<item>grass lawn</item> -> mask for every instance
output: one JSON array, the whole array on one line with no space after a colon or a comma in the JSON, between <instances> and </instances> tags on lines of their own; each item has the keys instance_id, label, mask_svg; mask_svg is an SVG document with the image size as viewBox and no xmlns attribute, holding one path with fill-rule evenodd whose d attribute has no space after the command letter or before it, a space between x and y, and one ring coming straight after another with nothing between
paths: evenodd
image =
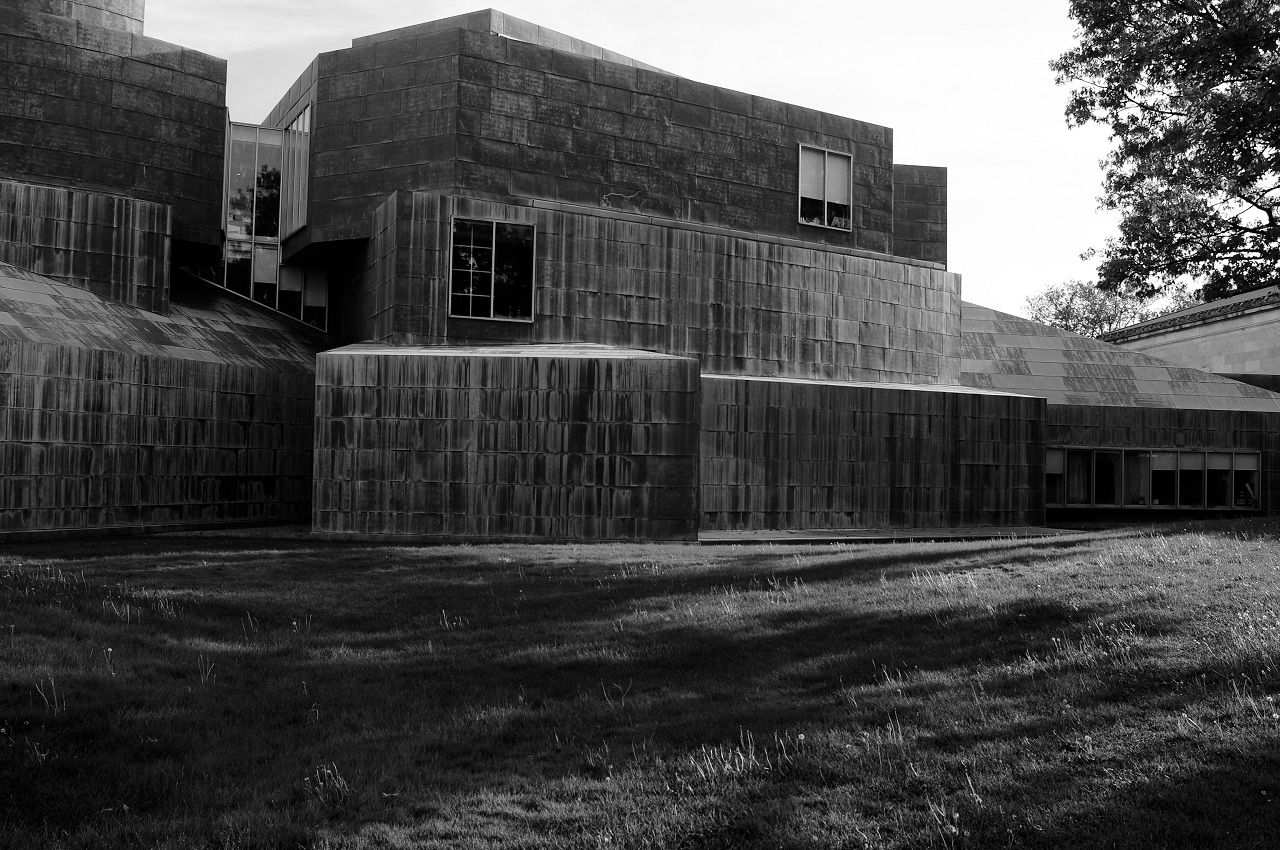
<instances>
[{"instance_id":1,"label":"grass lawn","mask_svg":"<svg viewBox=\"0 0 1280 850\"><path fill-rule=\"evenodd\" d=\"M1280 524L1263 520L1034 539L914 545L402 547L331 544L296 535L179 536L3 547L0 559L0 846L28 848L773 847L1280 847Z\"/></svg>"}]
</instances>

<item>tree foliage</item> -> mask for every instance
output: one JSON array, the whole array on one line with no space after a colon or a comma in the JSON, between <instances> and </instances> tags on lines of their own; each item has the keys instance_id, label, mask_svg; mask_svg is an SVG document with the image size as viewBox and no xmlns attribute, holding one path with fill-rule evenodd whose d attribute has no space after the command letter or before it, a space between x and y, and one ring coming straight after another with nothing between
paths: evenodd
<instances>
[{"instance_id":1,"label":"tree foliage","mask_svg":"<svg viewBox=\"0 0 1280 850\"><path fill-rule=\"evenodd\" d=\"M1071 0L1070 14L1078 25L1078 45L1051 64L1060 84L1073 86L1066 115L1073 126L1094 122L1109 126L1115 147L1104 161L1104 207L1121 212L1120 233L1105 244L1099 269L1099 286L1145 297L1178 280L1195 279L1206 300L1280 279L1280 3L1263 0Z\"/></svg>"},{"instance_id":2,"label":"tree foliage","mask_svg":"<svg viewBox=\"0 0 1280 850\"><path fill-rule=\"evenodd\" d=\"M1091 337L1099 337L1108 332L1149 319L1156 314L1143 300L1124 293L1104 291L1091 282L1073 280L1061 285L1051 285L1038 294L1027 298L1024 304L1028 315L1033 320L1074 333Z\"/></svg>"}]
</instances>

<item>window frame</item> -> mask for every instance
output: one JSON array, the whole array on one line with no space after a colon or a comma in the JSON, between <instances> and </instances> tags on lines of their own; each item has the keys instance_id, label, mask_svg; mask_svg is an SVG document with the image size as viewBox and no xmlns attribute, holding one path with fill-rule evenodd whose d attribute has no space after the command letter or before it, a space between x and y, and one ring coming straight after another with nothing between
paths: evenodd
<instances>
[{"instance_id":1,"label":"window frame","mask_svg":"<svg viewBox=\"0 0 1280 850\"><path fill-rule=\"evenodd\" d=\"M522 324L533 324L536 318L536 295L538 282L537 265L537 253L538 229L535 223L508 219L493 219L454 214L450 216L448 252L445 260L448 264L447 316L451 319L502 322ZM493 254L490 273L490 316L454 313L453 300L455 295L454 280L455 265L454 260L454 238L458 220L489 224L491 228L491 250ZM502 224L529 228L532 234L530 249L530 275L529 318L517 318L492 315L496 289L497 249L497 227Z\"/></svg>"},{"instance_id":2,"label":"window frame","mask_svg":"<svg viewBox=\"0 0 1280 850\"><path fill-rule=\"evenodd\" d=\"M1254 512L1262 510L1260 486L1263 468L1261 451L1230 449L1190 449L1139 447L1051 445L1046 447L1045 506L1057 509L1076 510L1083 509L1212 512ZM1099 453L1119 453L1121 504L1097 502L1097 457ZM1091 497L1088 502L1072 502L1066 493L1069 489L1067 455L1073 452L1088 452L1090 479L1087 484ZM1172 468L1163 470L1172 474L1173 498L1156 505L1153 476L1156 471L1153 456L1166 453L1175 455ZM1211 504L1210 469L1224 473L1230 505ZM1199 504L1187 504L1182 491L1184 484L1183 470L1199 473ZM1134 467L1145 468L1145 489L1133 490L1130 472ZM1058 488L1063 497L1061 501L1050 501L1050 476L1059 476ZM1238 496L1243 482L1251 484L1251 504L1242 504ZM1057 453L1062 471L1051 471L1049 453ZM1231 458L1229 467L1212 466L1221 459L1210 456L1224 456ZM1145 495L1145 501L1132 503L1129 496L1137 491ZM1199 454L1200 460L1184 466L1183 456ZM1131 461L1143 457L1149 458L1147 465ZM1241 464L1236 458L1249 458Z\"/></svg>"},{"instance_id":3,"label":"window frame","mask_svg":"<svg viewBox=\"0 0 1280 850\"><path fill-rule=\"evenodd\" d=\"M852 179L853 173L853 157L851 153L811 144L799 143L797 165L797 220L800 224L811 227L817 227L838 232L851 233L853 229ZM804 219L802 213L804 197L803 192L803 179L804 153L805 149L820 152L824 155L823 166L823 223L815 223ZM828 206L831 202L826 196L828 161L832 155L844 158L848 163L848 182L846 188L849 201L848 226L839 227L825 223L828 218Z\"/></svg>"}]
</instances>

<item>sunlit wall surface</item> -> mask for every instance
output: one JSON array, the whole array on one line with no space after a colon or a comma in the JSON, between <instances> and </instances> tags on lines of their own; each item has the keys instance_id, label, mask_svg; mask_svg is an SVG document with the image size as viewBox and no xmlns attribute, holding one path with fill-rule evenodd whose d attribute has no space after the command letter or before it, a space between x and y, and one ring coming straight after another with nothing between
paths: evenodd
<instances>
[{"instance_id":1,"label":"sunlit wall surface","mask_svg":"<svg viewBox=\"0 0 1280 850\"><path fill-rule=\"evenodd\" d=\"M230 124L225 199L226 233L224 273L221 284L232 292L324 330L327 323L327 279L323 271L280 265L279 257L282 211L286 212L290 233L303 225L306 188L306 130L299 124L285 131L235 123Z\"/></svg>"}]
</instances>

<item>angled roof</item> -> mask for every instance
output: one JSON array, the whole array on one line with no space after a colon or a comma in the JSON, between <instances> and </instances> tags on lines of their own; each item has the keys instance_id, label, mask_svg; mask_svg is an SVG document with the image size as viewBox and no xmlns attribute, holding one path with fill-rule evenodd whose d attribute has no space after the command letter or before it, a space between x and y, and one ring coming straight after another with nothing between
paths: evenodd
<instances>
[{"instance_id":1,"label":"angled roof","mask_svg":"<svg viewBox=\"0 0 1280 850\"><path fill-rule=\"evenodd\" d=\"M1280 412L1280 395L1204 371L1186 367L981 306L961 302L962 353L961 380L965 386L1045 397L1050 404Z\"/></svg>"},{"instance_id":2,"label":"angled roof","mask_svg":"<svg viewBox=\"0 0 1280 850\"><path fill-rule=\"evenodd\" d=\"M316 352L323 347L313 334L234 298L212 292L199 303L172 304L168 317L148 312L0 262L0 339L140 354L258 368L265 367L294 372L313 372Z\"/></svg>"}]
</instances>

